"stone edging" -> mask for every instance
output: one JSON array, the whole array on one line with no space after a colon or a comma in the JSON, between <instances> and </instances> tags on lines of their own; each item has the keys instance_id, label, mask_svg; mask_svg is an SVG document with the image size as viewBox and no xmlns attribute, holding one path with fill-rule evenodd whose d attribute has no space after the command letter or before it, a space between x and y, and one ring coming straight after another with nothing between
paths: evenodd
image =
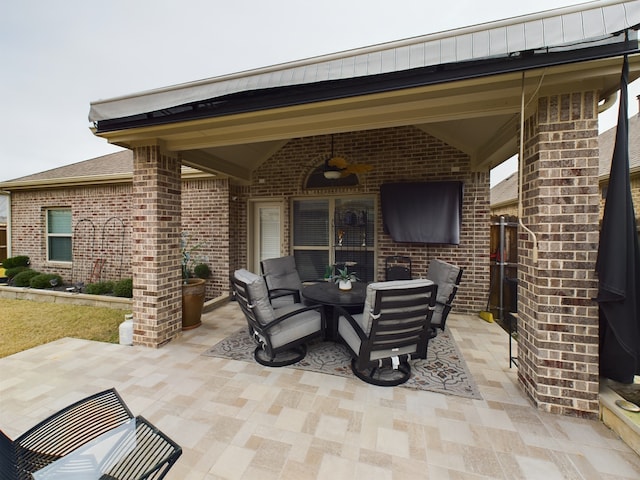
<instances>
[{"instance_id":1,"label":"stone edging","mask_svg":"<svg viewBox=\"0 0 640 480\"><path fill-rule=\"evenodd\" d=\"M122 310L132 310L132 299L127 298L97 295L91 295L80 293L75 293L23 287L0 286L0 298L17 299L45 302L59 303L75 305L83 305L110 308Z\"/></svg>"},{"instance_id":2,"label":"stone edging","mask_svg":"<svg viewBox=\"0 0 640 480\"><path fill-rule=\"evenodd\" d=\"M119 297L66 292L41 289L35 289L27 287L13 287L4 285L0 285L0 298L29 300L34 301L58 303L77 305L83 305L132 311L132 299ZM206 301L204 307L203 312L208 312L225 303L229 300L229 295L222 295L222 296Z\"/></svg>"}]
</instances>

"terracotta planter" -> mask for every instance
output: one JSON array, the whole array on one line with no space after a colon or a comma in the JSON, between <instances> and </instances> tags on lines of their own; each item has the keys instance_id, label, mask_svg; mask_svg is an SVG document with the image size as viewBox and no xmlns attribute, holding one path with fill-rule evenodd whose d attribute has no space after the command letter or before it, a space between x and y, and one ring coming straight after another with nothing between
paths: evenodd
<instances>
[{"instance_id":1,"label":"terracotta planter","mask_svg":"<svg viewBox=\"0 0 640 480\"><path fill-rule=\"evenodd\" d=\"M182 330L188 330L196 328L201 325L201 317L205 299L205 292L206 280L198 278L190 278L187 282L182 284Z\"/></svg>"}]
</instances>

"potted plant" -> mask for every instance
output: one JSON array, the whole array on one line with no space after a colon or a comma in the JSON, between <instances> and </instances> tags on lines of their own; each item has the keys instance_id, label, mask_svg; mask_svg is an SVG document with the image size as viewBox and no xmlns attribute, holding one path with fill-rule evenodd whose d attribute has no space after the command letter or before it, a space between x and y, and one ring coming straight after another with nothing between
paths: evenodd
<instances>
[{"instance_id":1,"label":"potted plant","mask_svg":"<svg viewBox=\"0 0 640 480\"><path fill-rule=\"evenodd\" d=\"M211 272L210 267L206 264L207 258L198 255L198 251L205 246L202 242L192 246L189 243L189 234L186 232L182 232L180 243L182 258L182 330L188 330L196 328L201 325L201 319L205 298L206 279L210 276Z\"/></svg>"},{"instance_id":2,"label":"potted plant","mask_svg":"<svg viewBox=\"0 0 640 480\"><path fill-rule=\"evenodd\" d=\"M342 269L337 269L338 273L332 277L338 285L340 290L350 290L352 287L352 282L358 281L358 277L353 273L348 272L348 267L346 266Z\"/></svg>"}]
</instances>

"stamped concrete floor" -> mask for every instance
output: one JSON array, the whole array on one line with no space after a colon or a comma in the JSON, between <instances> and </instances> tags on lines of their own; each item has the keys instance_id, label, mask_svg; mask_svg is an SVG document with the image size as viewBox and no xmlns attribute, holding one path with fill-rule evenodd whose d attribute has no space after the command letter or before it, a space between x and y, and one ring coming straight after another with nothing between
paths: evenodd
<instances>
[{"instance_id":1,"label":"stamped concrete floor","mask_svg":"<svg viewBox=\"0 0 640 480\"><path fill-rule=\"evenodd\" d=\"M405 479L640 479L640 458L601 422L545 414L532 407L517 385L515 368L509 370L507 334L498 326L473 316L451 315L448 324L483 395L482 401L402 388L371 387L362 381L285 368L273 369L256 364L201 356L202 352L245 323L235 302L206 314L202 325L159 349L123 346L66 338L0 360L0 426L9 436L17 436L48 415L81 398L102 389L116 387L134 414L142 414L181 445L185 451L166 478L186 480L195 479Z\"/></svg>"}]
</instances>

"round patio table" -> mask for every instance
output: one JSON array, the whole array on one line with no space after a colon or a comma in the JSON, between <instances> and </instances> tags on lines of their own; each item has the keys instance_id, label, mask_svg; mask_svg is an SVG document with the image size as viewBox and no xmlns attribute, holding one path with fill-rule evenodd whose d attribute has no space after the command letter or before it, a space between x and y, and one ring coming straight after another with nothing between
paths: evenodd
<instances>
[{"instance_id":1,"label":"round patio table","mask_svg":"<svg viewBox=\"0 0 640 480\"><path fill-rule=\"evenodd\" d=\"M351 313L363 310L365 301L367 284L363 282L352 282L352 290L344 291L339 289L337 284L331 281L324 281L305 286L303 287L302 292L303 297L311 302L320 304L325 306L325 316L327 324L325 331L325 338L329 340L337 340L338 309L334 307L341 307L347 310Z\"/></svg>"}]
</instances>

